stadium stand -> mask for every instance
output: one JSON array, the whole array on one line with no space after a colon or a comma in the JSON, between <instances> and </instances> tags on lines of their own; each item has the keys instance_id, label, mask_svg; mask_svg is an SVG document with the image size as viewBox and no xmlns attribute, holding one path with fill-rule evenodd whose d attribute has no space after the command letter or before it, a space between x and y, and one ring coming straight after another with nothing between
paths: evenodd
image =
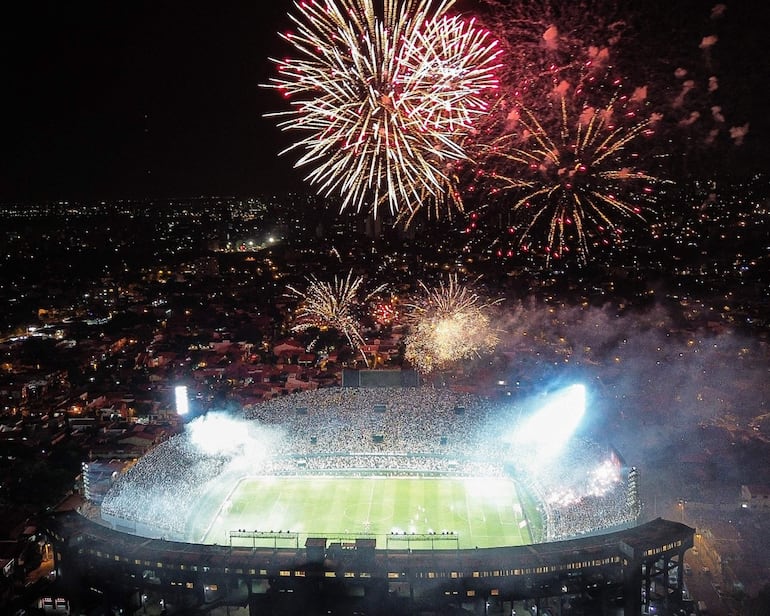
<instances>
[{"instance_id":1,"label":"stadium stand","mask_svg":"<svg viewBox=\"0 0 770 616\"><path fill-rule=\"evenodd\" d=\"M213 449L200 446L189 430L157 446L119 477L102 501L100 519L114 529L146 536L186 541L199 541L199 531L189 512L200 513L202 503L219 493L224 501L226 488L245 475L351 474L439 474L466 477L499 477L511 474L537 496L546 531L543 540L552 541L633 525L639 514L638 506L629 500L626 474L619 459L606 447L581 438L574 438L555 460L532 467L522 464L512 444L501 437L500 426L510 423L511 418L484 398L440 389L409 387L383 387L375 388L332 388L303 392L271 400L244 410L245 423L232 428L240 433L254 432L254 438L229 439L228 446Z\"/></svg>"}]
</instances>

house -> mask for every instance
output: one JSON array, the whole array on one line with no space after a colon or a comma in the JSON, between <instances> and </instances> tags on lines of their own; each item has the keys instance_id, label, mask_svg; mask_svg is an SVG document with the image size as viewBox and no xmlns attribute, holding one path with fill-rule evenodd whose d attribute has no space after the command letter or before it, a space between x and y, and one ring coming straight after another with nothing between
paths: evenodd
<instances>
[{"instance_id":1,"label":"house","mask_svg":"<svg viewBox=\"0 0 770 616\"><path fill-rule=\"evenodd\" d=\"M291 338L280 340L273 348L273 353L276 357L289 356L298 356L305 353L305 347L298 340Z\"/></svg>"}]
</instances>

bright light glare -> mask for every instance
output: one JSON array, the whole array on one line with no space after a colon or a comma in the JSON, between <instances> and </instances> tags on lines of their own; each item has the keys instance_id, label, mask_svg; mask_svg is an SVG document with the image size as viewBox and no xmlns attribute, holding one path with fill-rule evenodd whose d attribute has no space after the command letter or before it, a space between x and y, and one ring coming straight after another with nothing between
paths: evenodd
<instances>
[{"instance_id":1,"label":"bright light glare","mask_svg":"<svg viewBox=\"0 0 770 616\"><path fill-rule=\"evenodd\" d=\"M538 455L555 455L572 435L578 426L585 412L586 398L585 386L576 384L557 392L549 397L545 405L538 410L519 428L516 439L521 444L534 447Z\"/></svg>"},{"instance_id":2,"label":"bright light glare","mask_svg":"<svg viewBox=\"0 0 770 616\"><path fill-rule=\"evenodd\" d=\"M235 454L250 440L242 422L223 414L215 413L210 413L191 422L187 427L191 442L210 455Z\"/></svg>"},{"instance_id":3,"label":"bright light glare","mask_svg":"<svg viewBox=\"0 0 770 616\"><path fill-rule=\"evenodd\" d=\"M187 387L183 385L175 386L175 399L177 414L182 416L187 415L189 411L189 407L187 391Z\"/></svg>"},{"instance_id":4,"label":"bright light glare","mask_svg":"<svg viewBox=\"0 0 770 616\"><path fill-rule=\"evenodd\" d=\"M275 452L276 445L281 439L281 431L272 426L266 426L234 417L226 413L211 412L190 422L186 427L190 442L207 455L230 457L233 465L242 465L249 467L267 458Z\"/></svg>"},{"instance_id":5,"label":"bright light glare","mask_svg":"<svg viewBox=\"0 0 770 616\"><path fill-rule=\"evenodd\" d=\"M232 455L250 453L264 448L264 444L251 433L250 426L242 420L223 413L209 413L191 422L187 427L192 443L209 455ZM265 429L265 433L271 432ZM269 440L268 436L263 440Z\"/></svg>"}]
</instances>

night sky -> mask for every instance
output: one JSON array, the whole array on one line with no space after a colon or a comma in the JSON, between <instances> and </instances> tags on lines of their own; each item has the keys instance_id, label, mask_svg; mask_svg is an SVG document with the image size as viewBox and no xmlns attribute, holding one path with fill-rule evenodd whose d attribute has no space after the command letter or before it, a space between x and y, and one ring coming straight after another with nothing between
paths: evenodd
<instances>
[{"instance_id":1,"label":"night sky","mask_svg":"<svg viewBox=\"0 0 770 616\"><path fill-rule=\"evenodd\" d=\"M211 2L194 0L32 1L2 19L3 133L0 151L0 200L132 198L207 195L249 195L297 188L301 174L292 170L293 156L277 158L276 153L290 142L263 113L284 108L278 93L258 87L273 73L268 55L282 53L277 31L290 25L285 13L293 6L288 0ZM766 170L769 138L765 90L770 74L765 33L767 9L759 16L743 2L727 6L729 36L720 39L720 60L724 69L723 87L731 89L734 123L752 123L744 150L730 159L737 170ZM712 3L689 0L680 5L680 25L689 23L684 5L696 7L699 18L707 14Z\"/></svg>"},{"instance_id":2,"label":"night sky","mask_svg":"<svg viewBox=\"0 0 770 616\"><path fill-rule=\"evenodd\" d=\"M147 0L112 2L33 2L10 23L3 23L4 99L5 104L0 198L100 198L213 194L249 194L291 186L291 161L275 157L282 139L272 120L262 118L264 112L282 107L278 93L258 87L268 79L272 66L266 59L279 43L275 28L282 25L286 3L238 2L213 3Z\"/></svg>"}]
</instances>

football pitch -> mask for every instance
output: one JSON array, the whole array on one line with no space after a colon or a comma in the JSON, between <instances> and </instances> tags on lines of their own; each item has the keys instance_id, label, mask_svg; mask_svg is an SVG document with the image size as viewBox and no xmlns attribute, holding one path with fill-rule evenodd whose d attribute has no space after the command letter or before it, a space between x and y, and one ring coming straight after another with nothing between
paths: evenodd
<instances>
[{"instance_id":1,"label":"football pitch","mask_svg":"<svg viewBox=\"0 0 770 616\"><path fill-rule=\"evenodd\" d=\"M323 537L329 540L351 541L356 537L375 536L378 548L444 549L525 545L537 541L542 531L540 519L534 502L509 479L497 478L334 477L300 476L296 477L247 477L238 483L222 506L206 533L205 542L245 547L288 547L303 546L306 536ZM238 530L283 533L285 537L231 538L229 532Z\"/></svg>"}]
</instances>

